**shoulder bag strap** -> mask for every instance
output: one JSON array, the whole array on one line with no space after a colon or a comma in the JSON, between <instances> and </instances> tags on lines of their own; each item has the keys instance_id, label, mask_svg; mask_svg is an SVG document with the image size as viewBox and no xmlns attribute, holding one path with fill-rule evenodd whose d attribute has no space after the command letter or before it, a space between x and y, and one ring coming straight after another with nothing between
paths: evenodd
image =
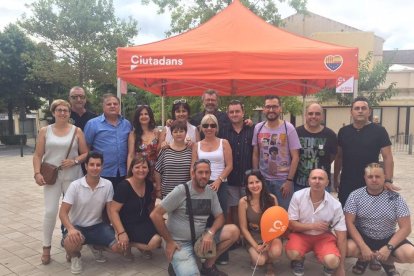
<instances>
[{"instance_id":1,"label":"shoulder bag strap","mask_svg":"<svg viewBox=\"0 0 414 276\"><path fill-rule=\"evenodd\" d=\"M190 225L191 233L192 244L194 245L196 241L195 232L194 219L193 215L193 211L192 207L191 198L188 185L187 184L183 184L185 188L186 194L186 204L189 216L189 221Z\"/></svg>"},{"instance_id":2,"label":"shoulder bag strap","mask_svg":"<svg viewBox=\"0 0 414 276\"><path fill-rule=\"evenodd\" d=\"M65 159L67 159L69 155L74 141L77 131L77 127L75 125L75 130L71 140L71 142L66 155Z\"/></svg>"},{"instance_id":3,"label":"shoulder bag strap","mask_svg":"<svg viewBox=\"0 0 414 276\"><path fill-rule=\"evenodd\" d=\"M289 155L292 160L292 158L290 150L290 146L288 134L286 121L284 119L284 124L286 135L288 150Z\"/></svg>"}]
</instances>

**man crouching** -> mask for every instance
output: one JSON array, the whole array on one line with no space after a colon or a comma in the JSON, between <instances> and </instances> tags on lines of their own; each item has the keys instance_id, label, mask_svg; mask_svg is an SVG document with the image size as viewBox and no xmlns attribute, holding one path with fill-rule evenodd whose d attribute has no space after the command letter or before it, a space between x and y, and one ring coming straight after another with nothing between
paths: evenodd
<instances>
[{"instance_id":1,"label":"man crouching","mask_svg":"<svg viewBox=\"0 0 414 276\"><path fill-rule=\"evenodd\" d=\"M365 177L366 187L360 188L351 193L346 202L344 210L347 227L351 239L348 240L348 256L359 258L352 270L354 274L360 275L364 273L369 262L374 259L378 260L381 264L388 276L393 276L400 275L394 266L394 262L405 263L414 263L414 247L412 243L406 239L411 232L411 222L409 209L404 199L396 192L385 189L385 177L384 170L378 163L371 163L365 169ZM395 231L398 223L399 229Z\"/></svg>"},{"instance_id":2,"label":"man crouching","mask_svg":"<svg viewBox=\"0 0 414 276\"><path fill-rule=\"evenodd\" d=\"M71 262L71 272L74 274L80 274L82 270L81 256L80 252L83 244L102 246L108 247L114 252L120 252L121 250L118 245L113 228L108 224L104 223L102 219L102 213L105 206L109 209L109 205L112 200L113 194L113 190L112 183L108 180L101 178L100 175L103 163L103 157L101 153L91 152L87 155L85 167L87 175L71 183L64 197L59 214L60 219L68 232L64 240L64 247L67 253L67 260ZM95 256L96 260L101 262L105 261L101 251L96 252L91 248Z\"/></svg>"}]
</instances>

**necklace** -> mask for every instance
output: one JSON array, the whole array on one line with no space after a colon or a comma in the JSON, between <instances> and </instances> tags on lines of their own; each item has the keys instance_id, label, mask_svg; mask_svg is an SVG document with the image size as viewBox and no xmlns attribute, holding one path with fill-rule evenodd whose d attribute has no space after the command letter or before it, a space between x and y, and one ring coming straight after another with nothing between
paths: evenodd
<instances>
[{"instance_id":1,"label":"necklace","mask_svg":"<svg viewBox=\"0 0 414 276\"><path fill-rule=\"evenodd\" d=\"M312 202L313 205L316 205L321 203L321 201L322 203L324 199L321 200L316 202Z\"/></svg>"}]
</instances>

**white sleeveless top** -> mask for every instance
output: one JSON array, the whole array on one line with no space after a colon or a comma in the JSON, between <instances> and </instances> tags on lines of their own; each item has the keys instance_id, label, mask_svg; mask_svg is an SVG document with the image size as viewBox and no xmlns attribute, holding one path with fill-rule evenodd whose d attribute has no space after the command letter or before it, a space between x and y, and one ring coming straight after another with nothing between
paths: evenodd
<instances>
[{"instance_id":1,"label":"white sleeveless top","mask_svg":"<svg viewBox=\"0 0 414 276\"><path fill-rule=\"evenodd\" d=\"M190 138L193 143L196 143L196 127L191 124L188 121L187 123L187 127L186 140ZM166 134L165 141L169 144L173 141L173 137L172 136L170 127L167 127L166 125Z\"/></svg>"},{"instance_id":2,"label":"white sleeveless top","mask_svg":"<svg viewBox=\"0 0 414 276\"><path fill-rule=\"evenodd\" d=\"M76 127L72 125L71 129L66 136L56 136L53 132L52 125L47 126L45 141L45 152L43 156L43 161L52 164L56 166L60 166L63 159L65 159L70 143ZM75 164L75 166L61 170L59 170L58 178L62 180L69 181L73 181L81 177L82 177L82 173L81 166ZM79 151L78 140L75 136L71 150L69 154L68 159L73 159L79 155Z\"/></svg>"},{"instance_id":3,"label":"white sleeveless top","mask_svg":"<svg viewBox=\"0 0 414 276\"><path fill-rule=\"evenodd\" d=\"M215 150L210 152L208 152L201 150L201 144L199 141L197 144L198 146L197 151L198 155L198 159L207 159L210 161L211 165L211 173L210 180L216 180L221 174L225 167L224 154L223 146L222 143L223 139L220 139L219 147Z\"/></svg>"}]
</instances>

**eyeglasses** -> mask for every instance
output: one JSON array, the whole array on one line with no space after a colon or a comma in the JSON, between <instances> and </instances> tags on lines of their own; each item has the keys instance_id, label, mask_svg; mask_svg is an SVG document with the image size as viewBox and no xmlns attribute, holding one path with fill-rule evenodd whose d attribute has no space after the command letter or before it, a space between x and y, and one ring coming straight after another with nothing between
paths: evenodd
<instances>
[{"instance_id":1,"label":"eyeglasses","mask_svg":"<svg viewBox=\"0 0 414 276\"><path fill-rule=\"evenodd\" d=\"M72 95L69 97L73 100L76 100L78 98L82 100L83 100L87 97L83 95Z\"/></svg>"},{"instance_id":2,"label":"eyeglasses","mask_svg":"<svg viewBox=\"0 0 414 276\"><path fill-rule=\"evenodd\" d=\"M63 114L69 113L69 110L67 109L62 109L58 108L60 109L55 109L55 113L65 113Z\"/></svg>"},{"instance_id":3,"label":"eyeglasses","mask_svg":"<svg viewBox=\"0 0 414 276\"><path fill-rule=\"evenodd\" d=\"M210 128L209 127L213 129L216 128L217 128L217 124L213 123L211 124L202 124L202 127L208 129L206 128Z\"/></svg>"},{"instance_id":4,"label":"eyeglasses","mask_svg":"<svg viewBox=\"0 0 414 276\"><path fill-rule=\"evenodd\" d=\"M249 174L260 172L260 170L258 169L248 169L250 170L246 170L245 173L246 176L251 175Z\"/></svg>"},{"instance_id":5,"label":"eyeglasses","mask_svg":"<svg viewBox=\"0 0 414 276\"><path fill-rule=\"evenodd\" d=\"M187 103L187 100L185 99L176 99L178 100L174 100L173 102L174 106L176 104L183 103Z\"/></svg>"},{"instance_id":6,"label":"eyeglasses","mask_svg":"<svg viewBox=\"0 0 414 276\"><path fill-rule=\"evenodd\" d=\"M267 105L263 107L266 108L264 109L270 110L274 109L275 110L279 108L279 106L277 105Z\"/></svg>"},{"instance_id":7,"label":"eyeglasses","mask_svg":"<svg viewBox=\"0 0 414 276\"><path fill-rule=\"evenodd\" d=\"M196 167L198 164L205 163L209 165L211 164L210 160L206 159L200 159L195 161L193 166Z\"/></svg>"}]
</instances>

